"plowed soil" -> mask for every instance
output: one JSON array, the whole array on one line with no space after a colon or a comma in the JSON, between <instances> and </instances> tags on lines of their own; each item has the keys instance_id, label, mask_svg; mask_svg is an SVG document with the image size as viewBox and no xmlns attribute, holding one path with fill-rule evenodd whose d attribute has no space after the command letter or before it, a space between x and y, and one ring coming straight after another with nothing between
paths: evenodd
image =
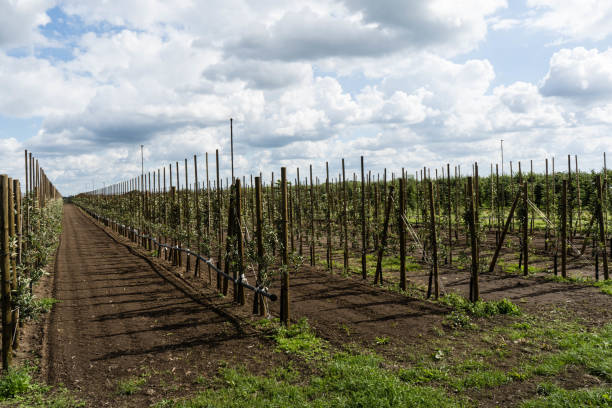
<instances>
[{"instance_id":1,"label":"plowed soil","mask_svg":"<svg viewBox=\"0 0 612 408\"><path fill-rule=\"evenodd\" d=\"M54 308L50 317L48 332L44 347L43 360L47 360L47 376L50 384L64 383L68 388L79 391L76 395L89 402L87 406L145 406L166 396L183 394L197 379L197 375L215 372L219 360L253 362L248 357L254 347L260 355L271 349L268 345L261 347L267 340L233 318L226 312L210 304L201 296L195 300L189 290L171 283L164 270L116 240L74 206L67 205L64 212L63 233L56 258L53 296L60 301ZM130 396L128 403L120 385L122 381L137 381L147 379L143 392ZM261 371L272 365L279 356L270 351L268 358L254 365L253 371ZM156 380L162 378L163 384L148 381L149 377Z\"/></svg>"},{"instance_id":2,"label":"plowed soil","mask_svg":"<svg viewBox=\"0 0 612 408\"><path fill-rule=\"evenodd\" d=\"M91 406L147 406L162 399L188 395L204 387L202 378L214 377L220 364L244 365L252 373L264 373L273 367L284 364L290 357L274 351L274 345L267 335L254 329L250 312L251 293L247 291L247 307L238 307L232 303L231 285L227 298L217 296L215 280L208 282L208 272L196 277L151 256L126 239L101 226L74 206L66 205L64 210L63 233L56 258L53 297L60 300L52 312L43 346L43 367L46 378L51 384L63 383ZM444 305L408 297L357 279L333 275L316 268L304 267L291 276L291 315L294 320L305 316L318 334L336 347L343 347L348 343L374 349L399 363L409 360L406 345L426 345L438 336L445 316L450 310ZM481 280L481 295L487 299L510 298L531 314L561 305L572 309L591 325L598 326L612 318L612 298L601 293L597 288L503 275L488 275ZM441 275L443 290L467 293L467 272L445 271ZM524 396L516 393L531 385L514 383L503 390L520 398L532 396L532 389ZM483 406L499 405L499 397L477 394L472 395ZM133 395L127 395L121 385L130 380L142 382ZM521 398L508 399L503 405L515 405ZM278 304L272 304L271 313L276 316ZM468 349L480 341L476 336ZM493 323L482 322L483 327Z\"/></svg>"}]
</instances>

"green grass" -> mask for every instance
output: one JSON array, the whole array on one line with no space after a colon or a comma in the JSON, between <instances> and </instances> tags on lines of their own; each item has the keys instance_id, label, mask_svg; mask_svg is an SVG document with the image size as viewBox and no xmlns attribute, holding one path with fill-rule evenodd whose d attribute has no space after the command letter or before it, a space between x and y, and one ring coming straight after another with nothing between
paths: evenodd
<instances>
[{"instance_id":1,"label":"green grass","mask_svg":"<svg viewBox=\"0 0 612 408\"><path fill-rule=\"evenodd\" d=\"M145 373L137 377L132 377L120 380L117 383L117 393L121 395L132 395L140 391L143 385L147 383L149 375Z\"/></svg>"},{"instance_id":2,"label":"green grass","mask_svg":"<svg viewBox=\"0 0 612 408\"><path fill-rule=\"evenodd\" d=\"M321 338L317 337L310 327L306 318L302 318L296 323L287 328L283 326L279 327L274 337L277 344L276 351L283 352L290 354L294 354L306 359L321 358L327 357L326 346L325 342Z\"/></svg>"},{"instance_id":3,"label":"green grass","mask_svg":"<svg viewBox=\"0 0 612 408\"><path fill-rule=\"evenodd\" d=\"M608 388L599 388L572 390L563 389L553 384L546 383L538 385L538 394L543 396L523 402L520 406L522 408L567 408L598 407L608 407L612 406L612 389Z\"/></svg>"},{"instance_id":4,"label":"green grass","mask_svg":"<svg viewBox=\"0 0 612 408\"><path fill-rule=\"evenodd\" d=\"M157 407L176 407L187 408L210 407L316 407L320 408L335 407L454 407L468 406L466 401L448 396L443 390L430 387L410 384L403 381L400 375L382 368L383 359L375 355L339 352L320 365L320 375L312 377L304 384L296 384L281 377L267 376L256 376L246 373L243 369L225 368L220 371L215 389L206 389L194 398L172 402L165 401Z\"/></svg>"},{"instance_id":5,"label":"green grass","mask_svg":"<svg viewBox=\"0 0 612 408\"><path fill-rule=\"evenodd\" d=\"M516 275L523 275L523 268L519 267L519 263L505 262L501 260L497 260L497 264L503 272ZM536 267L532 265L528 265L528 275L533 275L539 273L547 272L547 268L543 267ZM536 260L533 255L530 259L531 262L535 262Z\"/></svg>"},{"instance_id":6,"label":"green grass","mask_svg":"<svg viewBox=\"0 0 612 408\"><path fill-rule=\"evenodd\" d=\"M55 388L37 383L32 379L31 374L35 367L26 366L25 367L14 369L10 369L0 377L0 405L17 406L37 408L37 407L62 408L71 408L84 407L85 403L75 399L64 387Z\"/></svg>"},{"instance_id":7,"label":"green grass","mask_svg":"<svg viewBox=\"0 0 612 408\"><path fill-rule=\"evenodd\" d=\"M612 295L612 279L605 280L601 281L596 281L590 278L580 276L572 277L567 277L565 278L559 275L555 276L546 276L547 280L558 282L571 283L586 285L597 287L605 294Z\"/></svg>"},{"instance_id":8,"label":"green grass","mask_svg":"<svg viewBox=\"0 0 612 408\"><path fill-rule=\"evenodd\" d=\"M458 312L463 312L475 317L489 317L501 314L506 315L520 315L520 308L507 299L503 299L499 301L489 301L479 300L476 302L471 302L461 295L453 293L448 293L439 300L441 303L451 307Z\"/></svg>"},{"instance_id":9,"label":"green grass","mask_svg":"<svg viewBox=\"0 0 612 408\"><path fill-rule=\"evenodd\" d=\"M608 295L612 295L612 279L611 279L603 281L594 283L594 286L599 287L602 292L608 294Z\"/></svg>"}]
</instances>

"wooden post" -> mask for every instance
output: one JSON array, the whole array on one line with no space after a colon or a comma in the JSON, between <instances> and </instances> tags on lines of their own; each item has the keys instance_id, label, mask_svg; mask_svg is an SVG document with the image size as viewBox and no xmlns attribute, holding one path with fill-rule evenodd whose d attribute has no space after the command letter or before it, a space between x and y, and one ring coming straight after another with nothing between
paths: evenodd
<instances>
[{"instance_id":1,"label":"wooden post","mask_svg":"<svg viewBox=\"0 0 612 408\"><path fill-rule=\"evenodd\" d=\"M344 242L343 261L344 273L348 275L349 269L349 264L348 241L348 222L347 199L346 183L345 174L345 162L343 157L342 160L342 177L343 199L343 218L342 216L343 228Z\"/></svg>"},{"instance_id":2,"label":"wooden post","mask_svg":"<svg viewBox=\"0 0 612 408\"><path fill-rule=\"evenodd\" d=\"M299 167L296 169L297 173L297 212L298 226L299 254L302 255L303 253L303 242L302 235L303 237L302 218L301 194L301 184L299 171Z\"/></svg>"},{"instance_id":3,"label":"wooden post","mask_svg":"<svg viewBox=\"0 0 612 408\"><path fill-rule=\"evenodd\" d=\"M382 260L386 246L387 242L387 234L392 204L393 196L393 190L394 188L392 184L389 188L389 194L388 196L383 227L381 233L380 244L378 249L378 253L376 270L374 284L383 284L382 264Z\"/></svg>"},{"instance_id":4,"label":"wooden post","mask_svg":"<svg viewBox=\"0 0 612 408\"><path fill-rule=\"evenodd\" d=\"M405 180L403 177L399 179L399 198L398 221L399 242L400 248L400 287L402 290L406 290L406 235L405 226L403 218L405 215ZM365 279L365 266L363 271ZM365 257L362 262L365 264Z\"/></svg>"},{"instance_id":5,"label":"wooden post","mask_svg":"<svg viewBox=\"0 0 612 408\"><path fill-rule=\"evenodd\" d=\"M471 249L471 276L470 299L473 303L479 300L479 270L478 272L479 264L477 245L477 235L475 219L476 218L474 190L472 177L467 176L467 192L469 203L469 209L470 213L469 220L469 226Z\"/></svg>"},{"instance_id":6,"label":"wooden post","mask_svg":"<svg viewBox=\"0 0 612 408\"><path fill-rule=\"evenodd\" d=\"M281 305L280 316L281 324L287 327L289 324L290 311L289 310L289 279L288 250L287 246L288 242L287 223L287 191L286 168L282 166L281 171L281 209L282 231L281 239L282 243L281 253L282 257L281 280Z\"/></svg>"},{"instance_id":7,"label":"wooden post","mask_svg":"<svg viewBox=\"0 0 612 408\"><path fill-rule=\"evenodd\" d=\"M567 158L568 168L568 175L567 179L568 189L568 195L567 199L570 205L565 207L568 215L569 231L569 235L572 236L573 224L573 204L574 206L573 197L574 199L572 187L571 162L571 155L568 154Z\"/></svg>"},{"instance_id":8,"label":"wooden post","mask_svg":"<svg viewBox=\"0 0 612 408\"><path fill-rule=\"evenodd\" d=\"M451 188L450 165L451 164L447 163L447 189L448 187L447 196L447 206L448 228L448 264L452 266L452 220L451 197Z\"/></svg>"},{"instance_id":9,"label":"wooden post","mask_svg":"<svg viewBox=\"0 0 612 408\"><path fill-rule=\"evenodd\" d=\"M489 269L489 273L493 272L494 268L506 235L509 229L513 216L514 212L519 200L521 194L517 194L512 204L510 211L500 238L498 242L492 259L490 265Z\"/></svg>"},{"instance_id":10,"label":"wooden post","mask_svg":"<svg viewBox=\"0 0 612 408\"><path fill-rule=\"evenodd\" d=\"M362 246L362 255L361 259L362 269L362 279L366 280L367 276L367 254L366 223L365 200L365 185L364 162L364 158L365 157L361 156L361 212ZM403 289L405 289L405 281L404 285Z\"/></svg>"},{"instance_id":11,"label":"wooden post","mask_svg":"<svg viewBox=\"0 0 612 408\"><path fill-rule=\"evenodd\" d=\"M566 178L563 181L562 193L561 224L561 249L562 271L562 277L565 278L567 277L566 267L567 259L567 198L568 182Z\"/></svg>"},{"instance_id":12,"label":"wooden post","mask_svg":"<svg viewBox=\"0 0 612 408\"><path fill-rule=\"evenodd\" d=\"M528 276L528 216L529 212L528 201L528 182L524 180L523 187L523 197L524 217L522 221L522 225L523 245L522 252L523 250L523 272L524 276Z\"/></svg>"},{"instance_id":13,"label":"wooden post","mask_svg":"<svg viewBox=\"0 0 612 408\"><path fill-rule=\"evenodd\" d=\"M428 180L429 196L430 222L430 231L431 235L433 271L434 289L434 295L435 299L439 299L439 286L438 265L437 244L436 221L436 216L435 212L434 199L433 184L431 180Z\"/></svg>"},{"instance_id":14,"label":"wooden post","mask_svg":"<svg viewBox=\"0 0 612 408\"><path fill-rule=\"evenodd\" d=\"M579 232L582 228L581 215L582 215L581 200L580 181L579 176L579 172L577 155L575 155L575 172L576 178L577 196L578 212L578 216L577 227Z\"/></svg>"},{"instance_id":15,"label":"wooden post","mask_svg":"<svg viewBox=\"0 0 612 408\"><path fill-rule=\"evenodd\" d=\"M217 163L217 217L217 268L221 269L221 254L223 242L223 222L221 216L222 207L223 203L221 200L221 194L224 194L221 190L221 179L219 176L219 149L216 149L215 152ZM221 291L221 274L217 272L217 290Z\"/></svg>"},{"instance_id":16,"label":"wooden post","mask_svg":"<svg viewBox=\"0 0 612 408\"><path fill-rule=\"evenodd\" d=\"M333 272L332 251L332 240L331 217L331 210L332 200L330 187L329 180L329 166L327 161L326 164L326 193L327 207L326 211L327 233L327 251L326 249L327 267L329 272Z\"/></svg>"},{"instance_id":17,"label":"wooden post","mask_svg":"<svg viewBox=\"0 0 612 408\"><path fill-rule=\"evenodd\" d=\"M607 253L606 247L605 230L603 212L603 195L602 180L601 175L597 175L597 194L598 204L597 206L599 229L600 246L599 250L602 250L602 256L604 277L605 281L609 279L609 275Z\"/></svg>"},{"instance_id":18,"label":"wooden post","mask_svg":"<svg viewBox=\"0 0 612 408\"><path fill-rule=\"evenodd\" d=\"M262 202L261 179L260 177L255 177L255 193L256 227L257 225L256 233L257 245L258 269L257 286L260 286L263 282L263 276L265 272L264 267L264 257L263 234L263 211ZM255 296L253 312L255 314L259 313L261 316L265 315L263 298L260 293Z\"/></svg>"},{"instance_id":19,"label":"wooden post","mask_svg":"<svg viewBox=\"0 0 612 408\"><path fill-rule=\"evenodd\" d=\"M315 265L315 217L314 194L314 189L312 167L312 163L309 167L310 171L310 201L311 223L310 227L311 231L310 248L310 265L313 266Z\"/></svg>"},{"instance_id":20,"label":"wooden post","mask_svg":"<svg viewBox=\"0 0 612 408\"><path fill-rule=\"evenodd\" d=\"M546 206L546 216L550 221L550 207L549 178L548 161L548 157L545 160L545 184ZM548 242L549 238L550 230L548 223L546 223L545 238L545 251L549 250L548 249Z\"/></svg>"},{"instance_id":21,"label":"wooden post","mask_svg":"<svg viewBox=\"0 0 612 408\"><path fill-rule=\"evenodd\" d=\"M9 215L8 219L9 229L9 235L11 239L15 237L16 233L15 210L15 188L17 180L9 179L9 193L8 201ZM16 257L11 252L10 256L11 272L10 271L11 279L11 291L15 291L17 288L17 266ZM18 309L13 309L11 319L12 324L11 331L11 336L16 340L17 335L16 334L18 319ZM16 349L16 341L13 341L12 347Z\"/></svg>"},{"instance_id":22,"label":"wooden post","mask_svg":"<svg viewBox=\"0 0 612 408\"><path fill-rule=\"evenodd\" d=\"M10 253L9 244L10 240L9 231L9 219L10 215L9 202L9 179L7 175L0 175L0 264L2 279L2 284L1 288L2 292L2 350L3 370L8 370L11 364L12 356L12 324L11 301L11 276Z\"/></svg>"},{"instance_id":23,"label":"wooden post","mask_svg":"<svg viewBox=\"0 0 612 408\"><path fill-rule=\"evenodd\" d=\"M237 261L238 277L241 283L245 279L244 266L244 244L241 211L242 196L241 189L241 183L240 178L236 178L234 183L235 187L236 200L235 201L235 217L236 227L235 232L237 235L238 260ZM245 298L244 287L238 283L237 288L237 300L240 305L245 305Z\"/></svg>"},{"instance_id":24,"label":"wooden post","mask_svg":"<svg viewBox=\"0 0 612 408\"><path fill-rule=\"evenodd\" d=\"M196 249L200 254L201 250L202 235L200 206L199 193L198 173L197 166L197 157L198 156L194 155L194 173L195 181L194 188L195 204L194 202L196 213L196 220L197 242Z\"/></svg>"}]
</instances>

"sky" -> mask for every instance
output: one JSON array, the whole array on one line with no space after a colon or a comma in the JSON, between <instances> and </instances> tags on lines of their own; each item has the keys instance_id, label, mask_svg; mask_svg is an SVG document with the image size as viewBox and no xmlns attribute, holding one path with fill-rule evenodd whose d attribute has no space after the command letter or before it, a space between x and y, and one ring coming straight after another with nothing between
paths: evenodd
<instances>
[{"instance_id":1,"label":"sky","mask_svg":"<svg viewBox=\"0 0 612 408\"><path fill-rule=\"evenodd\" d=\"M172 0L0 0L0 172L23 178L23 149L31 150L59 190L66 196L140 175L140 144L144 145L145 172L188 158L191 176L195 154L202 173L205 153L209 152L210 172L214 171L214 151L219 148L222 177L230 175L229 118L234 120L234 163L236 175L279 173L284 165L292 179L298 166L305 175L309 164L321 178L328 160L332 174L338 174L343 157L349 174L359 169L361 155L373 173L386 168L391 172L460 165L467 169L475 160L486 173L492 163L499 163L503 139L505 172L513 162L534 160L534 170L543 170L545 158L557 158L557 169L565 170L568 154L577 155L581 170L602 168L603 153L612 149L612 2L604 0L426 0L251 0Z\"/></svg>"}]
</instances>

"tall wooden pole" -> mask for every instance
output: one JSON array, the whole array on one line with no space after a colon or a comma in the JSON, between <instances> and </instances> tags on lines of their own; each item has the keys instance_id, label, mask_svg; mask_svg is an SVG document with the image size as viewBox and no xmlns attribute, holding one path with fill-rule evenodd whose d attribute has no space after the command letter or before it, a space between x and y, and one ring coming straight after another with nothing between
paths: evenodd
<instances>
[{"instance_id":1,"label":"tall wooden pole","mask_svg":"<svg viewBox=\"0 0 612 408\"><path fill-rule=\"evenodd\" d=\"M436 222L436 217L434 204L433 185L432 181L428 179L429 197L430 221L430 229L431 237L433 270L434 288L434 298L437 299L439 298L439 288L438 265L437 243Z\"/></svg>"},{"instance_id":2,"label":"tall wooden pole","mask_svg":"<svg viewBox=\"0 0 612 408\"><path fill-rule=\"evenodd\" d=\"M263 214L261 177L255 177L255 196L256 224L257 228L256 231L257 247L258 263L258 275L257 284L258 286L262 284L265 271L264 266L264 257L263 234ZM254 313L259 313L261 315L265 314L263 298L259 295L259 303L256 299L254 309Z\"/></svg>"},{"instance_id":3,"label":"tall wooden pole","mask_svg":"<svg viewBox=\"0 0 612 408\"><path fill-rule=\"evenodd\" d=\"M568 179L563 180L562 194L561 233L561 246L562 268L562 277L565 278L567 277L566 267L567 261L567 201Z\"/></svg>"},{"instance_id":4,"label":"tall wooden pole","mask_svg":"<svg viewBox=\"0 0 612 408\"><path fill-rule=\"evenodd\" d=\"M281 280L281 313L280 317L281 323L285 326L289 325L290 310L289 309L289 276L288 253L287 245L288 243L287 218L287 190L286 167L281 167L281 210L282 232L281 240L282 244L281 253L282 257Z\"/></svg>"},{"instance_id":5,"label":"tall wooden pole","mask_svg":"<svg viewBox=\"0 0 612 408\"><path fill-rule=\"evenodd\" d=\"M361 166L361 216L362 250L361 262L362 266L362 279L366 280L367 276L367 254L366 223L365 200L365 185L364 162L364 158L362 155L360 160ZM404 283L404 290L405 288L405 281Z\"/></svg>"},{"instance_id":6,"label":"tall wooden pole","mask_svg":"<svg viewBox=\"0 0 612 408\"><path fill-rule=\"evenodd\" d=\"M237 244L238 254L237 265L239 276L239 280L243 281L245 277L244 256L244 244L241 211L241 203L242 199L241 186L241 182L240 178L236 178L234 182L236 198L235 203L236 228L235 232L237 236ZM241 285L237 285L237 300L240 305L245 305L245 298L244 287Z\"/></svg>"},{"instance_id":7,"label":"tall wooden pole","mask_svg":"<svg viewBox=\"0 0 612 408\"><path fill-rule=\"evenodd\" d=\"M333 201L331 196L331 192L329 180L329 165L326 161L326 185L325 187L326 191L327 209L326 207L327 235L327 249L326 251L327 267L330 273L333 271L332 253L332 240L331 217L331 208Z\"/></svg>"},{"instance_id":8,"label":"tall wooden pole","mask_svg":"<svg viewBox=\"0 0 612 408\"><path fill-rule=\"evenodd\" d=\"M603 196L602 179L601 175L597 175L597 194L598 202L597 209L598 214L597 214L599 226L600 250L601 248L603 263L604 279L607 280L609 279L608 261L607 256L605 230L603 212Z\"/></svg>"},{"instance_id":9,"label":"tall wooden pole","mask_svg":"<svg viewBox=\"0 0 612 408\"><path fill-rule=\"evenodd\" d=\"M311 223L310 227L311 231L310 250L310 265L313 266L315 265L315 221L314 190L313 178L312 167L312 163L309 167L310 171L310 197Z\"/></svg>"},{"instance_id":10,"label":"tall wooden pole","mask_svg":"<svg viewBox=\"0 0 612 408\"><path fill-rule=\"evenodd\" d=\"M523 252L523 272L524 276L528 276L528 216L529 212L528 201L528 185L527 181L524 181L523 186L523 218L522 222L523 246L522 250Z\"/></svg>"},{"instance_id":11,"label":"tall wooden pole","mask_svg":"<svg viewBox=\"0 0 612 408\"><path fill-rule=\"evenodd\" d=\"M348 226L347 195L346 187L345 168L345 162L343 157L342 159L342 178L343 200L343 215L342 220L343 224L344 246L343 256L344 262L344 272L346 275L349 271L349 264L348 241Z\"/></svg>"},{"instance_id":12,"label":"tall wooden pole","mask_svg":"<svg viewBox=\"0 0 612 408\"><path fill-rule=\"evenodd\" d=\"M219 156L219 151L220 150L216 149L216 178L217 206L216 210L217 222L217 236L218 240L217 249L217 268L221 269L222 249L223 238L222 225L222 191L220 185L220 179ZM221 274L217 273L217 289L220 291L222 288Z\"/></svg>"},{"instance_id":13,"label":"tall wooden pole","mask_svg":"<svg viewBox=\"0 0 612 408\"><path fill-rule=\"evenodd\" d=\"M447 207L448 229L448 261L449 265L452 265L452 220L451 197L451 191L452 185L451 187L450 165L451 164L447 163L447 189L448 187L447 196Z\"/></svg>"},{"instance_id":14,"label":"tall wooden pole","mask_svg":"<svg viewBox=\"0 0 612 408\"><path fill-rule=\"evenodd\" d=\"M12 329L11 296L11 276L10 253L9 244L10 240L9 231L9 218L10 214L9 203L9 179L7 175L0 175L0 264L2 279L2 348L3 370L8 370L11 364L12 356Z\"/></svg>"},{"instance_id":15,"label":"tall wooden pole","mask_svg":"<svg viewBox=\"0 0 612 408\"><path fill-rule=\"evenodd\" d=\"M476 218L474 190L472 177L467 176L467 192L469 203L469 209L470 213L469 222L469 226L471 249L471 271L470 300L475 303L479 298L479 263L477 245L477 235L475 218Z\"/></svg>"},{"instance_id":16,"label":"tall wooden pole","mask_svg":"<svg viewBox=\"0 0 612 408\"><path fill-rule=\"evenodd\" d=\"M403 218L405 215L405 180L403 177L399 179L399 198L398 221L399 242L400 248L400 287L402 290L406 290L406 235L405 226ZM363 262L365 265L365 258L363 258ZM364 279L365 277L365 266L364 268Z\"/></svg>"}]
</instances>

